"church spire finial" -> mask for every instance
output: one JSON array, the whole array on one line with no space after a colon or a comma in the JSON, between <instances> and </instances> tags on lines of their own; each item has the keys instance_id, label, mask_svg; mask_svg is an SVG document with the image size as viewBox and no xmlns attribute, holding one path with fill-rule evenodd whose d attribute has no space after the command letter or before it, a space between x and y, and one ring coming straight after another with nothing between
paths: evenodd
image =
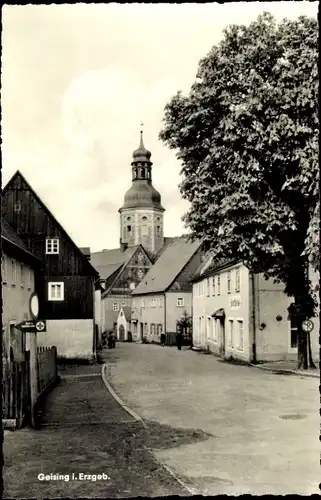
<instances>
[{"instance_id":1,"label":"church spire finial","mask_svg":"<svg viewBox=\"0 0 321 500\"><path fill-rule=\"evenodd\" d=\"M140 133L140 144L139 148L142 149L146 149L144 148L143 139L143 128L144 124L142 121L140 124L141 128Z\"/></svg>"}]
</instances>

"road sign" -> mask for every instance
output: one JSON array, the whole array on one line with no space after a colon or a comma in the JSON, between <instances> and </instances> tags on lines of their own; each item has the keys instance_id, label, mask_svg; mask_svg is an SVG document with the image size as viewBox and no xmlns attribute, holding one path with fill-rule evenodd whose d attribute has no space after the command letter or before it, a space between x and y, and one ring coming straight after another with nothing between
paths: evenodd
<instances>
[{"instance_id":1,"label":"road sign","mask_svg":"<svg viewBox=\"0 0 321 500\"><path fill-rule=\"evenodd\" d=\"M311 332L313 330L314 326L313 322L310 320L304 320L302 323L302 330L306 332Z\"/></svg>"},{"instance_id":2,"label":"road sign","mask_svg":"<svg viewBox=\"0 0 321 500\"><path fill-rule=\"evenodd\" d=\"M36 332L36 327L33 321L24 321L20 323L16 325L15 324L15 328L25 332Z\"/></svg>"},{"instance_id":3,"label":"road sign","mask_svg":"<svg viewBox=\"0 0 321 500\"><path fill-rule=\"evenodd\" d=\"M37 331L40 332L45 332L46 330L46 321L44 320L39 320L41 321L37 321L35 326L36 326Z\"/></svg>"}]
</instances>

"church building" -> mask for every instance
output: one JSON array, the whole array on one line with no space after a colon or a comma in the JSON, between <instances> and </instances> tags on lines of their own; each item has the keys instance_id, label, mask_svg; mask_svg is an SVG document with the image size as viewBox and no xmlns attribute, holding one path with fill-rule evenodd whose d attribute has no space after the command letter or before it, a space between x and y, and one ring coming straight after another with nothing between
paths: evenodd
<instances>
[{"instance_id":1,"label":"church building","mask_svg":"<svg viewBox=\"0 0 321 500\"><path fill-rule=\"evenodd\" d=\"M139 148L133 152L133 158L131 163L132 175L132 184L124 196L124 202L119 210L120 218L120 248L91 253L91 263L99 273L105 287L105 291L102 296L101 313L101 321L102 331L109 331L115 328L120 309L124 307L131 307L131 293L141 281L166 247L179 238L165 238L163 218L165 210L161 203L161 195L154 187L152 183L152 171L151 152L146 149L143 142L143 133L141 130Z\"/></svg>"}]
</instances>

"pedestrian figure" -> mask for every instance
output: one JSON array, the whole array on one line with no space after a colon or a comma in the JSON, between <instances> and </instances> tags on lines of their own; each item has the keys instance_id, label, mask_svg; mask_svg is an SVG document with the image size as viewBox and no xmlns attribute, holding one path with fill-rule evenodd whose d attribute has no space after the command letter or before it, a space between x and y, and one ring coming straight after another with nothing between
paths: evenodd
<instances>
[{"instance_id":1,"label":"pedestrian figure","mask_svg":"<svg viewBox=\"0 0 321 500\"><path fill-rule=\"evenodd\" d=\"M164 346L165 344L166 337L165 333L161 333L160 339L161 341L161 345Z\"/></svg>"},{"instance_id":2,"label":"pedestrian figure","mask_svg":"<svg viewBox=\"0 0 321 500\"><path fill-rule=\"evenodd\" d=\"M112 348L112 337L111 332L108 333L107 342L108 348Z\"/></svg>"},{"instance_id":3,"label":"pedestrian figure","mask_svg":"<svg viewBox=\"0 0 321 500\"><path fill-rule=\"evenodd\" d=\"M115 348L116 341L116 337L114 333L113 332L111 338L112 336L112 348Z\"/></svg>"},{"instance_id":4,"label":"pedestrian figure","mask_svg":"<svg viewBox=\"0 0 321 500\"><path fill-rule=\"evenodd\" d=\"M176 334L176 343L178 350L181 350L182 344L182 335L180 332Z\"/></svg>"}]
</instances>

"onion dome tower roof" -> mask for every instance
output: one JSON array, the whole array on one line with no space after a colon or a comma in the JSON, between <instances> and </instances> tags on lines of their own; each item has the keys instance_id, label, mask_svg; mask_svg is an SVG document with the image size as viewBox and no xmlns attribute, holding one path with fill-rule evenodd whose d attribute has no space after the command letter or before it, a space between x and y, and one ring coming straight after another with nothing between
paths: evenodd
<instances>
[{"instance_id":1,"label":"onion dome tower roof","mask_svg":"<svg viewBox=\"0 0 321 500\"><path fill-rule=\"evenodd\" d=\"M161 211L165 211L161 204L161 194L152 186L152 177L151 173L152 171L151 152L146 149L143 142L143 130L140 133L140 143L138 148L133 153L132 169L133 173L132 181L132 185L125 195L124 199L124 203L120 210L130 208L155 208Z\"/></svg>"}]
</instances>

